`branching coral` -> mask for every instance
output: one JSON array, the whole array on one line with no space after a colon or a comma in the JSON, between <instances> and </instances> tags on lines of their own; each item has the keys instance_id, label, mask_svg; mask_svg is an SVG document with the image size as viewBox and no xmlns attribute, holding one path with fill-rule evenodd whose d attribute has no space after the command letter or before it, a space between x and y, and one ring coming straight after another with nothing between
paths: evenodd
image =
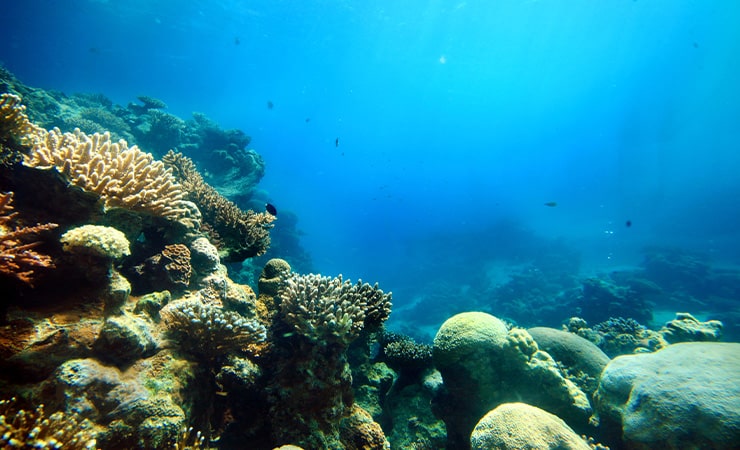
<instances>
[{"instance_id":1,"label":"branching coral","mask_svg":"<svg viewBox=\"0 0 740 450\"><path fill-rule=\"evenodd\" d=\"M166 166L172 170L175 177L188 193L189 198L198 206L203 215L204 222L209 226L203 228L211 235L213 241L221 244L222 257L227 261L238 261L265 253L270 244L269 232L276 217L266 213L256 213L251 210L244 212L233 203L221 195L212 187L206 183L198 172L192 160L179 153L171 151L164 156L163 161Z\"/></svg>"},{"instance_id":2,"label":"branching coral","mask_svg":"<svg viewBox=\"0 0 740 450\"><path fill-rule=\"evenodd\" d=\"M17 213L13 212L12 201L12 193L0 194L0 273L11 276L25 283L31 285L35 274L35 270L41 268L54 268L53 260L48 256L37 253L33 249L42 243L38 241L31 241L32 237L36 234L54 229L58 225L51 223L38 225L30 227L19 227L11 230L9 225Z\"/></svg>"},{"instance_id":3,"label":"branching coral","mask_svg":"<svg viewBox=\"0 0 740 450\"><path fill-rule=\"evenodd\" d=\"M15 399L0 400L0 444L1 448L66 449L96 449L96 440L90 425L76 416L59 412L46 416L43 405L38 406L33 412L14 408Z\"/></svg>"},{"instance_id":4,"label":"branching coral","mask_svg":"<svg viewBox=\"0 0 740 450\"><path fill-rule=\"evenodd\" d=\"M302 335L316 342L331 342L346 345L358 336L361 330L367 325L379 325L389 316L391 308L391 293L385 294L379 288L360 281L353 285L350 281L344 281L341 275L335 278L324 277L314 274L305 275L291 274L280 289L281 311L285 321L290 324Z\"/></svg>"},{"instance_id":5,"label":"branching coral","mask_svg":"<svg viewBox=\"0 0 740 450\"><path fill-rule=\"evenodd\" d=\"M259 343L266 339L266 331L264 327L254 320L247 319L235 312L225 311L221 308L203 303L198 299L176 301L169 304L160 311L160 315L170 332L176 336L179 345L183 350L199 359L212 360L233 351L242 351L251 345Z\"/></svg>"}]
</instances>

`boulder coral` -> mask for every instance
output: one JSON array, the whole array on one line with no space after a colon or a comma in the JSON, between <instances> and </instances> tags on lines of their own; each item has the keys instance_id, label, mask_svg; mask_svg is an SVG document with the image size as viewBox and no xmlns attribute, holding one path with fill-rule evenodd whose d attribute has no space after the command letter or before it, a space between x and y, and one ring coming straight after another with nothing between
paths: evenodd
<instances>
[{"instance_id":1,"label":"boulder coral","mask_svg":"<svg viewBox=\"0 0 740 450\"><path fill-rule=\"evenodd\" d=\"M595 399L599 419L603 428L610 430L621 437L630 449L673 449L696 448L733 449L740 441L740 343L678 343L653 353L620 356L611 361L604 370Z\"/></svg>"},{"instance_id":2,"label":"boulder coral","mask_svg":"<svg viewBox=\"0 0 740 450\"><path fill-rule=\"evenodd\" d=\"M489 412L479 420L470 436L470 445L473 450L487 450L491 449L504 450L535 449L542 450L590 450L588 443L576 433L560 418L541 409L524 403L504 403Z\"/></svg>"},{"instance_id":3,"label":"boulder coral","mask_svg":"<svg viewBox=\"0 0 740 450\"><path fill-rule=\"evenodd\" d=\"M524 401L558 415L578 426L585 426L591 409L587 396L572 382L567 379L549 354L540 350L532 337L523 329L508 330L502 321L486 313L478 312L467 312L451 317L440 328L434 340L433 356L435 364L443 378L445 388L435 400L435 410L447 425L448 447L465 448L469 446L469 436L475 425L482 416L501 403L516 401Z\"/></svg>"}]
</instances>

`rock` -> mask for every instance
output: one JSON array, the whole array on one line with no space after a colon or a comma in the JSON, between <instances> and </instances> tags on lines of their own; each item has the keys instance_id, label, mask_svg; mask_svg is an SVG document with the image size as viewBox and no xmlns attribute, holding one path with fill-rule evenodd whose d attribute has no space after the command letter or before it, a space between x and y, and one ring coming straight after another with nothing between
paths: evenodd
<instances>
[{"instance_id":1,"label":"rock","mask_svg":"<svg viewBox=\"0 0 740 450\"><path fill-rule=\"evenodd\" d=\"M508 450L528 449L587 450L592 448L562 420L556 416L536 407L523 403L504 403L487 413L476 425L470 437L470 442L472 450L487 450L491 449Z\"/></svg>"},{"instance_id":2,"label":"rock","mask_svg":"<svg viewBox=\"0 0 740 450\"><path fill-rule=\"evenodd\" d=\"M682 342L711 341L719 341L722 335L722 331L723 325L721 321L715 320L710 320L705 322L701 322L689 313L677 313L675 319L665 324L660 331L666 341L672 344Z\"/></svg>"},{"instance_id":3,"label":"rock","mask_svg":"<svg viewBox=\"0 0 740 450\"><path fill-rule=\"evenodd\" d=\"M535 327L527 330L537 343L539 348L550 354L555 360L569 368L582 372L597 379L606 365L610 361L609 357L594 344L583 337L568 332L546 327Z\"/></svg>"},{"instance_id":4,"label":"rock","mask_svg":"<svg viewBox=\"0 0 740 450\"><path fill-rule=\"evenodd\" d=\"M631 449L656 449L704 448L723 449L737 448L740 437L740 343L678 343L654 353L620 356L611 361L604 370L595 399L598 412L602 425L621 428L622 438Z\"/></svg>"},{"instance_id":5,"label":"rock","mask_svg":"<svg viewBox=\"0 0 740 450\"><path fill-rule=\"evenodd\" d=\"M146 321L138 317L125 315L107 317L93 348L101 360L123 367L152 352L157 346Z\"/></svg>"}]
</instances>

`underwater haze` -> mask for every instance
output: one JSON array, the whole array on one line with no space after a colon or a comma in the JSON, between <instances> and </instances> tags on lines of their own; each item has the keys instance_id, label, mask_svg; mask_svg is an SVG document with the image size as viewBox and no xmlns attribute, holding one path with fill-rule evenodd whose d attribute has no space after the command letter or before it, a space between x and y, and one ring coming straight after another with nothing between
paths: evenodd
<instances>
[{"instance_id":1,"label":"underwater haze","mask_svg":"<svg viewBox=\"0 0 740 450\"><path fill-rule=\"evenodd\" d=\"M679 248L708 255L715 264L738 264L740 245L740 5L737 1L657 0L539 0L275 1L28 0L4 3L0 62L28 85L67 92L100 92L122 105L144 94L165 100L171 113L187 118L194 111L205 113L227 128L243 129L266 162L266 175L259 185L279 211L293 211L317 272L379 282L384 289L394 291L394 310L403 311L434 283L456 284L447 301L505 282L508 267L529 263L550 248L581 274L640 265L647 247Z\"/></svg>"}]
</instances>

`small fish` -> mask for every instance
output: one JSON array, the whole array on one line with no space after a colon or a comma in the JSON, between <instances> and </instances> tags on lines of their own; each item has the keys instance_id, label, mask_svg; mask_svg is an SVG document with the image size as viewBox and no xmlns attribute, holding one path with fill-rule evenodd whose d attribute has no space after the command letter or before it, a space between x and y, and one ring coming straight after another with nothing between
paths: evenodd
<instances>
[{"instance_id":1,"label":"small fish","mask_svg":"<svg viewBox=\"0 0 740 450\"><path fill-rule=\"evenodd\" d=\"M310 118L306 118L305 121L306 123L310 122L311 119Z\"/></svg>"},{"instance_id":2,"label":"small fish","mask_svg":"<svg viewBox=\"0 0 740 450\"><path fill-rule=\"evenodd\" d=\"M277 210L275 206L269 203L266 203L265 208L267 212L273 216L277 216Z\"/></svg>"},{"instance_id":3,"label":"small fish","mask_svg":"<svg viewBox=\"0 0 740 450\"><path fill-rule=\"evenodd\" d=\"M240 40L238 36L234 38L234 44L236 45L240 45Z\"/></svg>"},{"instance_id":4,"label":"small fish","mask_svg":"<svg viewBox=\"0 0 740 450\"><path fill-rule=\"evenodd\" d=\"M627 227L631 227L632 225L632 224L631 220L626 220L625 225Z\"/></svg>"},{"instance_id":5,"label":"small fish","mask_svg":"<svg viewBox=\"0 0 740 450\"><path fill-rule=\"evenodd\" d=\"M267 108L271 110L272 110L274 106L273 102L268 100L267 103Z\"/></svg>"},{"instance_id":6,"label":"small fish","mask_svg":"<svg viewBox=\"0 0 740 450\"><path fill-rule=\"evenodd\" d=\"M339 143L339 138L336 138L335 141L335 147L338 147Z\"/></svg>"},{"instance_id":7,"label":"small fish","mask_svg":"<svg viewBox=\"0 0 740 450\"><path fill-rule=\"evenodd\" d=\"M557 202L551 201L550 202L546 202L545 201L544 206L551 207L555 207L557 206Z\"/></svg>"},{"instance_id":8,"label":"small fish","mask_svg":"<svg viewBox=\"0 0 740 450\"><path fill-rule=\"evenodd\" d=\"M692 44L694 48L698 48L699 46L700 45L696 42L692 42L694 43Z\"/></svg>"}]
</instances>

